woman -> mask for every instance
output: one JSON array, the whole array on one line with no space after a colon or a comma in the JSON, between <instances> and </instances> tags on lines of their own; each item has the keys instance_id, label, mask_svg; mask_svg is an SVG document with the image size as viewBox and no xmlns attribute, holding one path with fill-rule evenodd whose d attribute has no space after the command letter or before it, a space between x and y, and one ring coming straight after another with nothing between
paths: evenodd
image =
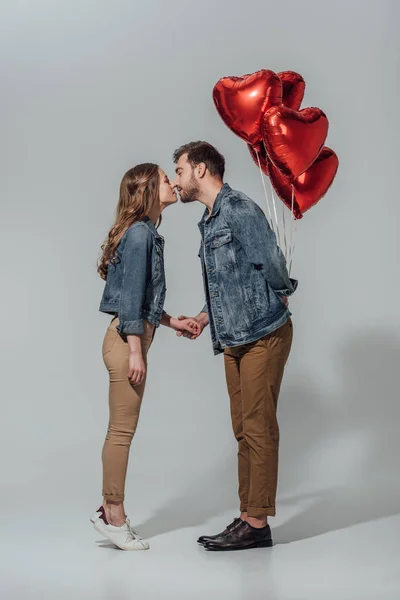
<instances>
[{"instance_id":1,"label":"woman","mask_svg":"<svg viewBox=\"0 0 400 600\"><path fill-rule=\"evenodd\" d=\"M102 454L103 470L103 503L91 520L96 530L120 548L126 550L140 550L149 548L148 542L140 538L132 529L124 509L124 490L130 445L136 429L146 380L147 353L153 340L155 329L161 324L172 328L178 332L197 334L199 326L192 319L178 320L169 316L163 309L166 290L163 256L164 240L157 232L156 224L160 222L162 210L178 201L167 176L156 164L142 164L128 171L122 179L115 223L103 247L98 272L106 282L99 311L114 315L103 342L103 358L110 377L109 398L110 419Z\"/></svg>"}]
</instances>

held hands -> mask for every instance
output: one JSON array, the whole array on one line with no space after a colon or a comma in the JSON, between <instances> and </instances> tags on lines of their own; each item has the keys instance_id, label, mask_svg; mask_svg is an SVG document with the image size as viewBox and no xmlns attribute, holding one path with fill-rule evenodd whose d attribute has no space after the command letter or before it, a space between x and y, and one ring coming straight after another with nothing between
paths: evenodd
<instances>
[{"instance_id":1,"label":"held hands","mask_svg":"<svg viewBox=\"0 0 400 600\"><path fill-rule=\"evenodd\" d=\"M194 323L196 326L196 331L192 331L187 329L177 329L177 336L182 337L193 340L197 339L204 329L205 325L200 322L197 318L198 317L190 318L182 315L177 318L180 323L184 323L188 321Z\"/></svg>"},{"instance_id":2,"label":"held hands","mask_svg":"<svg viewBox=\"0 0 400 600\"><path fill-rule=\"evenodd\" d=\"M186 337L190 339L196 339L201 333L202 329L198 323L195 318L190 318L181 316L176 319L172 319L171 325L176 332L178 336L182 336Z\"/></svg>"}]
</instances>

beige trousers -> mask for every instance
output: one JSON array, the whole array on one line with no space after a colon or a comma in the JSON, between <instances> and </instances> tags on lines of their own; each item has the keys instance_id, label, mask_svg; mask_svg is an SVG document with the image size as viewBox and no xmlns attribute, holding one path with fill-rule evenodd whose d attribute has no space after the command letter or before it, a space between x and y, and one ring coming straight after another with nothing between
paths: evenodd
<instances>
[{"instance_id":1,"label":"beige trousers","mask_svg":"<svg viewBox=\"0 0 400 600\"><path fill-rule=\"evenodd\" d=\"M145 387L145 380L138 386L132 386L128 378L129 360L129 350L128 343L121 337L116 328L119 322L118 318L114 318L107 330L103 344L103 359L109 373L109 409L110 413L107 433L102 453L103 473L103 496L105 500L120 502L124 500L125 481L131 442L137 427L141 404ZM144 359L147 366L147 353L154 338L155 326L145 321L145 330L142 336L142 350Z\"/></svg>"}]
</instances>

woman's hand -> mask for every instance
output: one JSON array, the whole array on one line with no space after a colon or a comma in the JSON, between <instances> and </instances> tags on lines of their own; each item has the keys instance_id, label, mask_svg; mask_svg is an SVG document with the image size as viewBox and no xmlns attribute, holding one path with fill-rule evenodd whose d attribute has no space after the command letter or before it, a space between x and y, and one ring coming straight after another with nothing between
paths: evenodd
<instances>
[{"instance_id":1,"label":"woman's hand","mask_svg":"<svg viewBox=\"0 0 400 600\"><path fill-rule=\"evenodd\" d=\"M131 350L129 353L129 366L128 377L132 385L135 386L140 385L144 380L146 373L146 367L141 350Z\"/></svg>"},{"instance_id":2,"label":"woman's hand","mask_svg":"<svg viewBox=\"0 0 400 600\"><path fill-rule=\"evenodd\" d=\"M197 338L200 334L202 330L200 326L194 318L181 318L177 319L171 319L171 326L179 335L183 335L188 338L193 340Z\"/></svg>"}]
</instances>

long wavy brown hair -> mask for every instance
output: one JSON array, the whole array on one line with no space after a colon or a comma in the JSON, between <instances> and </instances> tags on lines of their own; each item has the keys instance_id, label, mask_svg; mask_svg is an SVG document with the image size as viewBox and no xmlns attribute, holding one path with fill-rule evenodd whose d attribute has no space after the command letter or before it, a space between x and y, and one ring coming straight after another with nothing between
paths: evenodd
<instances>
[{"instance_id":1,"label":"long wavy brown hair","mask_svg":"<svg viewBox=\"0 0 400 600\"><path fill-rule=\"evenodd\" d=\"M120 193L116 213L115 222L111 229L105 242L101 247L102 253L98 265L98 274L106 281L109 264L115 262L119 258L116 251L118 245L127 229L134 223L149 215L154 205L159 199L159 169L158 165L150 163L145 163L136 166L125 173L120 185ZM161 216L157 224L159 225L161 221Z\"/></svg>"}]
</instances>

